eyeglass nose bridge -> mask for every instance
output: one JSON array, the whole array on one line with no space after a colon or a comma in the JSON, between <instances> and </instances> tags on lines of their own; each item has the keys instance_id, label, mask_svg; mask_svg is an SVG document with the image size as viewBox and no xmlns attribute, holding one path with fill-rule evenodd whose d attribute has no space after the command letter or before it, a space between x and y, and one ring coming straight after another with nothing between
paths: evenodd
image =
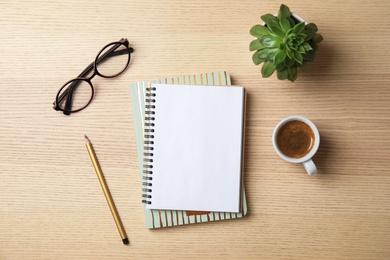
<instances>
[{"instance_id":1,"label":"eyeglass nose bridge","mask_svg":"<svg viewBox=\"0 0 390 260\"><path fill-rule=\"evenodd\" d=\"M86 81L92 85L92 79L97 75L101 76L99 72L97 70L95 65L93 68L93 73L90 75L85 76L87 77L83 77L79 78L82 79Z\"/></svg>"}]
</instances>

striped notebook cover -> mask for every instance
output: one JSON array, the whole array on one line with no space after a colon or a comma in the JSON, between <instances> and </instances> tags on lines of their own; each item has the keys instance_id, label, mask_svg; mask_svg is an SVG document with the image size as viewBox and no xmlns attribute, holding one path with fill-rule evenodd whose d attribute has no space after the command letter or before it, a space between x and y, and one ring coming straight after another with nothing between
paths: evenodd
<instances>
[{"instance_id":1,"label":"striped notebook cover","mask_svg":"<svg viewBox=\"0 0 390 260\"><path fill-rule=\"evenodd\" d=\"M145 90L149 83L172 84L210 85L231 85L230 75L224 71L219 72L177 77L151 81L130 82L130 88L133 114L136 136L136 140L140 173L142 182L143 173L142 170L143 169L144 151L143 132L145 112ZM170 227L174 226L215 221L230 219L241 218L247 214L247 206L244 187L242 182L241 207L241 213L215 212L199 212L189 211L167 210L153 210L145 209L146 224L147 228L153 228Z\"/></svg>"}]
</instances>

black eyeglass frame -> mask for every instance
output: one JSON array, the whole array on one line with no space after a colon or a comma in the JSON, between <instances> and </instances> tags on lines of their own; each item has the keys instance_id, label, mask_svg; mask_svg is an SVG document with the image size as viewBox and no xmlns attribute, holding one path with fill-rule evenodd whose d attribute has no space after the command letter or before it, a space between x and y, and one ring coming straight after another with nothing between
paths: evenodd
<instances>
[{"instance_id":1,"label":"black eyeglass frame","mask_svg":"<svg viewBox=\"0 0 390 260\"><path fill-rule=\"evenodd\" d=\"M99 51L94 61L90 64L75 78L65 83L59 90L56 96L56 99L53 103L53 109L58 111L62 111L66 115L80 111L87 107L91 102L94 96L95 92L94 88L92 84L91 80L97 75L104 78L112 78L118 76L124 72L129 65L131 60L131 55L134 51L133 48L129 47L129 43L126 38L122 38L121 40L107 44ZM97 64L113 56L122 55L127 53L128 57L126 64L122 70L116 74L112 75L105 75L99 72ZM75 110L71 110L72 101L74 88L78 86L80 81L84 81L90 85L91 89L91 96L88 102L84 106L80 108ZM60 107L59 104L63 101L66 96L65 108ZM126 47L126 48L122 50L116 51L115 50L122 45ZM87 78L85 77L93 68L94 72ZM106 50L110 45L112 45L103 55L102 52ZM64 90L65 86L68 88Z\"/></svg>"}]
</instances>

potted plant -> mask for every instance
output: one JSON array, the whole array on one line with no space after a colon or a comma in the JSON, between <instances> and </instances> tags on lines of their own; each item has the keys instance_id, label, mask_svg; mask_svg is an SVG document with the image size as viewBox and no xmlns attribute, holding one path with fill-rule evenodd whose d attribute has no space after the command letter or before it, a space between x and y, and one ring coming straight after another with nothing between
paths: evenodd
<instances>
[{"instance_id":1,"label":"potted plant","mask_svg":"<svg viewBox=\"0 0 390 260\"><path fill-rule=\"evenodd\" d=\"M260 17L265 22L261 25L255 25L250 29L250 34L257 38L250 43L250 51L255 51L252 57L254 64L258 65L263 63L261 71L263 77L270 77L276 70L278 79L283 80L287 79L293 82L298 78L298 71L304 71L308 63L314 60L317 50L317 44L323 40L322 34L317 33L318 29L314 23L307 23L301 17L296 14L291 12L288 6L282 4L277 15L267 14Z\"/></svg>"}]
</instances>

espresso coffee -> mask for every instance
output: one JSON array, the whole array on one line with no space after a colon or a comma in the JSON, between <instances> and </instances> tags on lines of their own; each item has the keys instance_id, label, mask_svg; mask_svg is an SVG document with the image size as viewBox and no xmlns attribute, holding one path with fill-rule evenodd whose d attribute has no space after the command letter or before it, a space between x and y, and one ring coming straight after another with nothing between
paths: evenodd
<instances>
[{"instance_id":1,"label":"espresso coffee","mask_svg":"<svg viewBox=\"0 0 390 260\"><path fill-rule=\"evenodd\" d=\"M290 121L284 124L279 130L276 137L277 145L281 152L287 156L291 158L301 158L305 156L310 152L314 145L315 141L315 136L313 131L310 126L303 122L298 120L293 120L295 121Z\"/></svg>"}]
</instances>

